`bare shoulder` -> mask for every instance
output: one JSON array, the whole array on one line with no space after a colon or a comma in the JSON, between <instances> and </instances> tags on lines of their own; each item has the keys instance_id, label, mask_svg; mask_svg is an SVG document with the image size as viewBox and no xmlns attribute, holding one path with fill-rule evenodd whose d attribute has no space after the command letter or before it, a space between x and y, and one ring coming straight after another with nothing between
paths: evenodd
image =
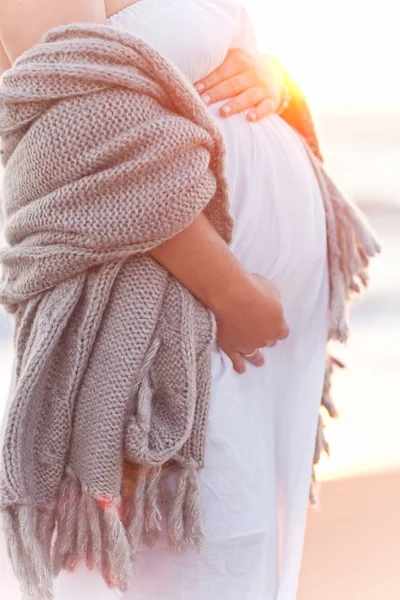
<instances>
[{"instance_id":1,"label":"bare shoulder","mask_svg":"<svg viewBox=\"0 0 400 600\"><path fill-rule=\"evenodd\" d=\"M106 15L109 17L117 13L131 5L136 3L141 0L105 0Z\"/></svg>"},{"instance_id":2,"label":"bare shoulder","mask_svg":"<svg viewBox=\"0 0 400 600\"><path fill-rule=\"evenodd\" d=\"M26 50L38 42L47 31L59 25L64 25L77 22L105 23L106 15L105 0L18 0L0 0L0 39L9 57L13 61Z\"/></svg>"},{"instance_id":3,"label":"bare shoulder","mask_svg":"<svg viewBox=\"0 0 400 600\"><path fill-rule=\"evenodd\" d=\"M10 62L7 54L4 47L0 41L0 76L1 76L3 72L7 70L10 66Z\"/></svg>"}]
</instances>

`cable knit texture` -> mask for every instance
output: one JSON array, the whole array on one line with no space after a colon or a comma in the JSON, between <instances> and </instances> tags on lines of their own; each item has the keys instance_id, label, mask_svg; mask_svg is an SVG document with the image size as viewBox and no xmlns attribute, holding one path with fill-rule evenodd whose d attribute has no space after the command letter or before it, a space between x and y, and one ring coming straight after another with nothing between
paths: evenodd
<instances>
[{"instance_id":1,"label":"cable knit texture","mask_svg":"<svg viewBox=\"0 0 400 600\"><path fill-rule=\"evenodd\" d=\"M233 227L223 171L224 149L220 134L200 100L180 74L147 43L105 26L73 25L52 30L39 45L24 54L3 78L0 90L0 121L5 169L4 206L8 247L1 252L2 276L0 300L15 317L16 384L3 444L0 499L9 552L25 598L42 600L52 598L52 576L62 568L73 569L80 558L100 570L109 586L127 589L132 559L141 540L155 541L166 513L171 544L176 549L187 543L202 544L202 525L198 471L203 465L211 376L211 347L215 337L215 317L146 252L186 228L203 210L220 235L229 243ZM331 337L346 338L345 305L350 287L354 289L377 245L353 207L345 202L310 152L323 194L327 214L331 288ZM166 490L165 475L172 469L179 471L175 495ZM124 485L124 463L132 485Z\"/></svg>"}]
</instances>

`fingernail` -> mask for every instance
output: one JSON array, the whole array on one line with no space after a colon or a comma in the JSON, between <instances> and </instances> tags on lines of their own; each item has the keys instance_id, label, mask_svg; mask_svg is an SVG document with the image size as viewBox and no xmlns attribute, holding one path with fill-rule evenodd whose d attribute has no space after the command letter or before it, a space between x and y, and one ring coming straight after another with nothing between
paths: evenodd
<instances>
[{"instance_id":1,"label":"fingernail","mask_svg":"<svg viewBox=\"0 0 400 600\"><path fill-rule=\"evenodd\" d=\"M203 101L206 105L209 105L211 101L211 97L208 95L205 95L201 96L201 97Z\"/></svg>"},{"instance_id":2,"label":"fingernail","mask_svg":"<svg viewBox=\"0 0 400 600\"><path fill-rule=\"evenodd\" d=\"M196 91L200 93L205 89L205 84L203 83L196 83L195 86Z\"/></svg>"},{"instance_id":3,"label":"fingernail","mask_svg":"<svg viewBox=\"0 0 400 600\"><path fill-rule=\"evenodd\" d=\"M256 113L250 113L248 116L249 121L254 122L257 120L257 116Z\"/></svg>"},{"instance_id":4,"label":"fingernail","mask_svg":"<svg viewBox=\"0 0 400 600\"><path fill-rule=\"evenodd\" d=\"M258 366L263 366L264 364L264 360L262 357L260 358L255 361L255 365Z\"/></svg>"},{"instance_id":5,"label":"fingernail","mask_svg":"<svg viewBox=\"0 0 400 600\"><path fill-rule=\"evenodd\" d=\"M225 116L226 116L232 112L232 110L231 106L227 105L221 108L221 113Z\"/></svg>"}]
</instances>

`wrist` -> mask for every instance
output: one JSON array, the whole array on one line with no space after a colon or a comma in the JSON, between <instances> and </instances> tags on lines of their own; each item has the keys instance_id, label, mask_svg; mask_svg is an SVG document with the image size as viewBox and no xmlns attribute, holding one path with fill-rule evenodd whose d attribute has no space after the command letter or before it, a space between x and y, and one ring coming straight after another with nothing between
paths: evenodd
<instances>
[{"instance_id":1,"label":"wrist","mask_svg":"<svg viewBox=\"0 0 400 600\"><path fill-rule=\"evenodd\" d=\"M248 309L249 299L255 294L255 283L250 274L240 266L235 273L231 273L221 281L213 294L208 305L217 318L224 318L241 314Z\"/></svg>"}]
</instances>

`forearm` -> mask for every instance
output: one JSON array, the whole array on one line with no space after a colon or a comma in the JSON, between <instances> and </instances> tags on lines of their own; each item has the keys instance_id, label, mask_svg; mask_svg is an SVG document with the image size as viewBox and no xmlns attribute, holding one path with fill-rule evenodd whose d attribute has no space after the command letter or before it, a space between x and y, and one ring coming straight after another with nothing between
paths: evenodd
<instances>
[{"instance_id":1,"label":"forearm","mask_svg":"<svg viewBox=\"0 0 400 600\"><path fill-rule=\"evenodd\" d=\"M250 292L253 284L249 275L236 258L226 244L215 230L206 217L202 214L188 227L173 238L152 250L150 254L201 301L217 314L222 311L229 302L239 298L237 293L239 289L245 294Z\"/></svg>"},{"instance_id":2,"label":"forearm","mask_svg":"<svg viewBox=\"0 0 400 600\"><path fill-rule=\"evenodd\" d=\"M214 312L218 320L219 342L227 354L234 360L238 352L251 353L254 349L263 347L270 342L287 337L288 331L279 297L279 293L273 285L262 277L250 274L244 269L225 243L211 225L205 216L201 215L188 227L182 232L152 251L151 255L161 264L201 301Z\"/></svg>"},{"instance_id":3,"label":"forearm","mask_svg":"<svg viewBox=\"0 0 400 600\"><path fill-rule=\"evenodd\" d=\"M13 62L25 51L37 43L47 31L56 26L79 22L86 22L103 24L106 20L106 14L104 0L0 0L0 38L8 55L9 59Z\"/></svg>"}]
</instances>

